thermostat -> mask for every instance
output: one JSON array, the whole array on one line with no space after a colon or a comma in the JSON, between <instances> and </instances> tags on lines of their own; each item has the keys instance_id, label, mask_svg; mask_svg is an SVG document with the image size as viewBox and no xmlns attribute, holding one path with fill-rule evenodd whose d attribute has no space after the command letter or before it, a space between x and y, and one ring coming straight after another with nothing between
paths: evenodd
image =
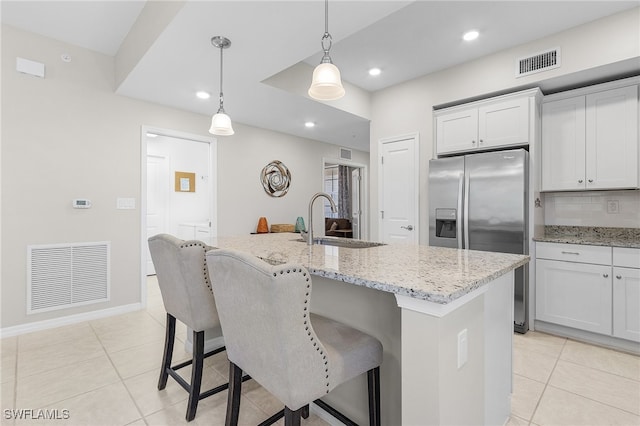
<instances>
[{"instance_id":1,"label":"thermostat","mask_svg":"<svg viewBox=\"0 0 640 426\"><path fill-rule=\"evenodd\" d=\"M91 207L91 201L88 199L74 199L73 202L73 208L82 209L87 209Z\"/></svg>"}]
</instances>

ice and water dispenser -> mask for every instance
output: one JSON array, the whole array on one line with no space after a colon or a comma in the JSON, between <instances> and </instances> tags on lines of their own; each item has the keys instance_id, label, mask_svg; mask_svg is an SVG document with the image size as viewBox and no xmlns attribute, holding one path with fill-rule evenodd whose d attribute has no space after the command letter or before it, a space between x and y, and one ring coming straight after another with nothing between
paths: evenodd
<instances>
[{"instance_id":1,"label":"ice and water dispenser","mask_svg":"<svg viewBox=\"0 0 640 426\"><path fill-rule=\"evenodd\" d=\"M440 208L436 208L436 222L435 233L436 237L445 238L451 238L455 239L457 237L456 233L457 227L457 213L456 209L452 209L448 208L444 209Z\"/></svg>"}]
</instances>

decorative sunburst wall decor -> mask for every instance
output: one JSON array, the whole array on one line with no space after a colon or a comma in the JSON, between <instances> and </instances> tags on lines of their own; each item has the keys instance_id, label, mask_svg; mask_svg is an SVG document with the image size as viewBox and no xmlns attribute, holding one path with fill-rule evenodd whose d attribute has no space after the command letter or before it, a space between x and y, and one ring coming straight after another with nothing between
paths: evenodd
<instances>
[{"instance_id":1,"label":"decorative sunburst wall decor","mask_svg":"<svg viewBox=\"0 0 640 426\"><path fill-rule=\"evenodd\" d=\"M285 195L289 189L291 182L291 174L287 167L280 161L274 160L268 164L262 169L261 176L261 181L264 189L267 194L273 197L281 197Z\"/></svg>"}]
</instances>

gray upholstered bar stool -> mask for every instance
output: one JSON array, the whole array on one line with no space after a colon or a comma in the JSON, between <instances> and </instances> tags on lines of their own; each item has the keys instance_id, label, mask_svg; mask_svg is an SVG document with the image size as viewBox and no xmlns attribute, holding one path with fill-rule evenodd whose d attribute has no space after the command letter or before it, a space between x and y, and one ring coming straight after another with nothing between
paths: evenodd
<instances>
[{"instance_id":1,"label":"gray upholstered bar stool","mask_svg":"<svg viewBox=\"0 0 640 426\"><path fill-rule=\"evenodd\" d=\"M204 346L205 330L220 326L218 315L210 283L205 253L213 248L200 241L184 241L167 234L160 234L149 238L148 243L167 315L166 320L166 334L162 365L158 386L159 391L164 389L169 375L173 377L189 394L186 416L186 421L191 421L195 416L199 400L227 389L228 383L202 393L200 393L204 358L226 350L223 346L204 355ZM171 367L175 335L176 318L193 330L193 354L192 359ZM189 385L176 371L192 363L191 381Z\"/></svg>"},{"instance_id":2,"label":"gray upholstered bar stool","mask_svg":"<svg viewBox=\"0 0 640 426\"><path fill-rule=\"evenodd\" d=\"M285 415L285 425L299 425L301 415L308 413L308 404L315 402L325 409L326 403L317 400L342 383L366 372L368 376L369 416L371 425L380 425L380 408L379 367L382 361L382 345L377 339L341 323L309 313L312 280L309 273L303 266L291 264L273 266L253 256L234 250L219 249L207 252L207 262L230 363L229 386L226 425L237 425L239 411L242 370L246 372L285 405L285 409L262 424L268 424ZM331 413L347 424L351 421L335 411Z\"/></svg>"}]
</instances>

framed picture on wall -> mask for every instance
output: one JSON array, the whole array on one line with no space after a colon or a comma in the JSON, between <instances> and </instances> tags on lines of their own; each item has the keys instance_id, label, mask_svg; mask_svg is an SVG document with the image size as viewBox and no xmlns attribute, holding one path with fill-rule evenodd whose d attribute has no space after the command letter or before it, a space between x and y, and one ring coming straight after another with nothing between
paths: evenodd
<instances>
[{"instance_id":1,"label":"framed picture on wall","mask_svg":"<svg viewBox=\"0 0 640 426\"><path fill-rule=\"evenodd\" d=\"M195 173L183 172L175 171L175 192L195 192Z\"/></svg>"}]
</instances>

